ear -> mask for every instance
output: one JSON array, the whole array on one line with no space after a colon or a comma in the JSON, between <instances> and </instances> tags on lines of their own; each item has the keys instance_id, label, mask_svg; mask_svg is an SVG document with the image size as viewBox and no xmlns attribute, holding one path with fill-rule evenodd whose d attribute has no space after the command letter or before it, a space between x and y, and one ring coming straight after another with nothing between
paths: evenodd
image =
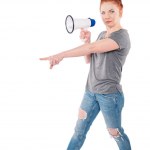
<instances>
[{"instance_id":1,"label":"ear","mask_svg":"<svg viewBox=\"0 0 150 150\"><path fill-rule=\"evenodd\" d=\"M123 11L123 9L120 9L120 17L122 17Z\"/></svg>"}]
</instances>

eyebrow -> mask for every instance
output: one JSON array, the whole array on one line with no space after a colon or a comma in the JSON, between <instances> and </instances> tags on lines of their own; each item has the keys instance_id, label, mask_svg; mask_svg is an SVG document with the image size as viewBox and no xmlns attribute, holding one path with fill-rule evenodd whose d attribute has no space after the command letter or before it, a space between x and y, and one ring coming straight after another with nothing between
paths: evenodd
<instances>
[{"instance_id":1,"label":"eyebrow","mask_svg":"<svg viewBox=\"0 0 150 150\"><path fill-rule=\"evenodd\" d=\"M113 8L109 10L107 11L110 11L115 10ZM102 13L103 11L106 12L104 10L100 10Z\"/></svg>"}]
</instances>

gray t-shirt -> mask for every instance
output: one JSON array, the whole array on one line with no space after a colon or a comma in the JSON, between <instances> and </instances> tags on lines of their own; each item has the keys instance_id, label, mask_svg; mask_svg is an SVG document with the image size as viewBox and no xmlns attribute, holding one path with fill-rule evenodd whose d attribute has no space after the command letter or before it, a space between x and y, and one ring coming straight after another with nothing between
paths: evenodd
<instances>
[{"instance_id":1,"label":"gray t-shirt","mask_svg":"<svg viewBox=\"0 0 150 150\"><path fill-rule=\"evenodd\" d=\"M90 69L86 86L86 89L94 93L105 94L114 93L118 91L122 92L122 88L120 84L121 78L122 68L124 64L128 53L130 48L130 39L128 33L126 29L121 29L119 30L114 32L108 37L113 40L119 45L119 49L112 51L101 53L95 53L91 54L91 56ZM103 39L106 32L107 31L104 31L100 33L97 40L99 40Z\"/></svg>"}]
</instances>

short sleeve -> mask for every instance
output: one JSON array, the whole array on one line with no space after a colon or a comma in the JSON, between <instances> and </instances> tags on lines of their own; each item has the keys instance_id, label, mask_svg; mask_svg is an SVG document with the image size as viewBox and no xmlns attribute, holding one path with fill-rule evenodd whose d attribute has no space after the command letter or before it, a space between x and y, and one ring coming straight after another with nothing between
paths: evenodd
<instances>
[{"instance_id":1,"label":"short sleeve","mask_svg":"<svg viewBox=\"0 0 150 150\"><path fill-rule=\"evenodd\" d=\"M123 29L120 30L112 33L109 38L115 41L118 45L120 49L130 49L130 41L129 36L127 30Z\"/></svg>"},{"instance_id":2,"label":"short sleeve","mask_svg":"<svg viewBox=\"0 0 150 150\"><path fill-rule=\"evenodd\" d=\"M98 35L97 40L98 40L102 39L105 32L106 31L103 31Z\"/></svg>"}]
</instances>

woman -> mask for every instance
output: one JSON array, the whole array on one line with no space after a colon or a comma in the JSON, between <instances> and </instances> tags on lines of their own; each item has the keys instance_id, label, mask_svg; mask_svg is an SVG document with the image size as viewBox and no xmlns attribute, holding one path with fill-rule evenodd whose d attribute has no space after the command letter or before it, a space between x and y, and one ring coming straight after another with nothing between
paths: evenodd
<instances>
[{"instance_id":1,"label":"woman","mask_svg":"<svg viewBox=\"0 0 150 150\"><path fill-rule=\"evenodd\" d=\"M86 137L86 135L92 123L100 111L102 112L109 134L114 138L120 150L131 150L130 142L121 125L121 113L124 103L124 98L122 89L120 84L122 68L123 66L130 48L130 41L129 36L127 30L122 27L120 23L120 18L121 20L123 10L123 6L121 0L101 0L100 7L101 17L103 21L106 26L106 31L101 32L98 37L97 41L90 43L90 32L82 29L80 34L80 38L85 40L85 44L76 48L66 51L62 52L58 54L40 59L41 60L48 60L50 63L50 68L52 69L54 65L59 64L64 58L71 57L85 56L86 62L90 62L90 69L86 86L86 90L80 107L78 119L76 124L75 131L68 146L67 150L79 150L82 146Z\"/></svg>"}]
</instances>

